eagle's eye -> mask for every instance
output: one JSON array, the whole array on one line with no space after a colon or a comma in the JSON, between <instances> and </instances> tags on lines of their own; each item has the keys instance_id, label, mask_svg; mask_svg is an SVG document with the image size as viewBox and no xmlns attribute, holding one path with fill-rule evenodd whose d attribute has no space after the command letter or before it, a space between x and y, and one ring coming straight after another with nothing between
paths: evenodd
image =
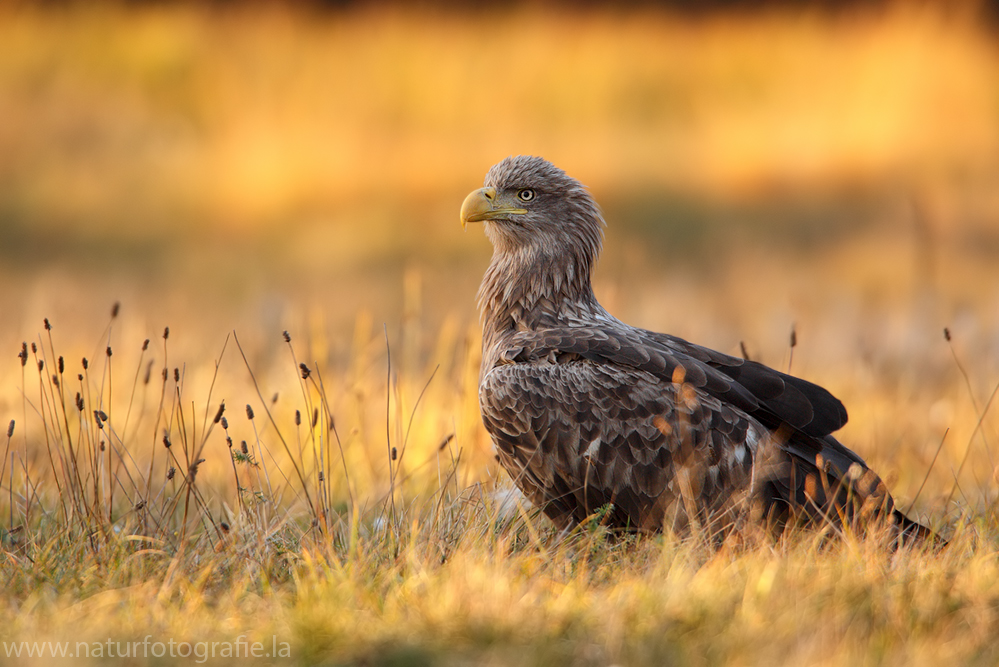
<instances>
[{"instance_id":1,"label":"eagle's eye","mask_svg":"<svg viewBox=\"0 0 999 667\"><path fill-rule=\"evenodd\" d=\"M526 202L530 202L535 198L535 194L534 190L530 189L521 189L517 194L517 196L521 201Z\"/></svg>"}]
</instances>

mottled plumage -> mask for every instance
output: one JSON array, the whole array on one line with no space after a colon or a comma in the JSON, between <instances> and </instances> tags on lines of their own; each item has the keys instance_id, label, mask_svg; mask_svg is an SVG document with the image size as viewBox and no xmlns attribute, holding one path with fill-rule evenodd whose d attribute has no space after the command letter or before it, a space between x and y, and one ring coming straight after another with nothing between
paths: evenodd
<instances>
[{"instance_id":1,"label":"mottled plumage","mask_svg":"<svg viewBox=\"0 0 999 667\"><path fill-rule=\"evenodd\" d=\"M607 313L592 294L591 271L602 246L603 217L585 187L542 158L521 156L504 159L488 171L483 188L470 194L462 208L462 223L482 222L495 250L478 294L484 334L479 393L482 416L502 463L520 489L561 527L574 525L609 503L614 507L605 520L616 526L642 530L687 529L692 522L718 536L749 518L780 527L792 515L839 524L862 517L883 516L905 536L931 536L931 532L900 514L880 479L857 455L829 435L847 423L847 413L841 402L821 387L758 364L701 347L675 337L628 326Z\"/></svg>"}]
</instances>

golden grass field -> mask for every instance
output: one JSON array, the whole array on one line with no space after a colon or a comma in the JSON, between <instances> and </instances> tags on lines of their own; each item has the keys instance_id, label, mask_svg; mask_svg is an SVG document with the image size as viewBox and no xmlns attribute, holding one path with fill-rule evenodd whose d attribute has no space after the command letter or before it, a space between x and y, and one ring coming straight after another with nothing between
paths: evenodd
<instances>
[{"instance_id":1,"label":"golden grass field","mask_svg":"<svg viewBox=\"0 0 999 667\"><path fill-rule=\"evenodd\" d=\"M492 9L470 14L435 10L136 7L78 4L0 8L0 347L1 663L51 664L17 643L67 641L70 656L86 646L94 663L222 662L396 665L996 664L999 659L999 417L993 400L999 374L999 45L971 2L840 13L770 11L691 17L647 10ZM845 402L852 419L838 436L884 476L900 505L952 539L943 553L887 552L877 537L796 533L779 542L713 548L676 535L616 538L595 522L561 537L535 509L510 501L511 482L495 463L477 408L479 337L474 295L491 250L480 229L459 230L457 209L491 164L514 152L542 154L590 186L610 223L595 285L599 299L622 320L756 359L824 385ZM146 641L183 652L190 656L157 659ZM245 657L254 641L278 656Z\"/></svg>"}]
</instances>

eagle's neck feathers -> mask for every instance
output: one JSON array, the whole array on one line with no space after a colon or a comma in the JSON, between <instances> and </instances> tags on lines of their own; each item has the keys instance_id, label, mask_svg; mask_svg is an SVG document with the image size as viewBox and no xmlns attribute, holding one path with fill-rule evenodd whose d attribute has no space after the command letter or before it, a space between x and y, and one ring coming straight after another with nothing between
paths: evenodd
<instances>
[{"instance_id":1,"label":"eagle's neck feathers","mask_svg":"<svg viewBox=\"0 0 999 667\"><path fill-rule=\"evenodd\" d=\"M595 298L591 283L591 257L566 255L554 255L537 248L496 249L479 290L478 299L483 327L483 348L486 354L499 351L506 336L513 333L567 325L573 321L589 321L603 313L603 309Z\"/></svg>"}]
</instances>

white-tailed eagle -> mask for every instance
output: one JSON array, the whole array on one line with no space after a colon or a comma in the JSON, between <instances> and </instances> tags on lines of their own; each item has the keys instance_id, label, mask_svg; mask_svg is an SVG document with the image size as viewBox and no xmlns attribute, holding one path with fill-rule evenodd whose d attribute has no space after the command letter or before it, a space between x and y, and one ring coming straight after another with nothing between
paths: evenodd
<instances>
[{"instance_id":1,"label":"white-tailed eagle","mask_svg":"<svg viewBox=\"0 0 999 667\"><path fill-rule=\"evenodd\" d=\"M604 219L585 186L539 157L517 156L503 160L488 170L483 187L469 194L461 208L461 225L481 221L495 249L478 294L483 328L483 351L479 389L482 418L495 444L499 460L519 488L560 527L574 526L602 508L611 526L644 531L699 526L717 537L748 520L781 527L792 518L842 525L865 517L881 517L904 539L934 534L898 511L884 484L859 456L830 435L847 423L847 413L841 402L823 388L757 363L717 352L673 336L632 327L611 316L594 298L590 274L601 248Z\"/></svg>"}]
</instances>

